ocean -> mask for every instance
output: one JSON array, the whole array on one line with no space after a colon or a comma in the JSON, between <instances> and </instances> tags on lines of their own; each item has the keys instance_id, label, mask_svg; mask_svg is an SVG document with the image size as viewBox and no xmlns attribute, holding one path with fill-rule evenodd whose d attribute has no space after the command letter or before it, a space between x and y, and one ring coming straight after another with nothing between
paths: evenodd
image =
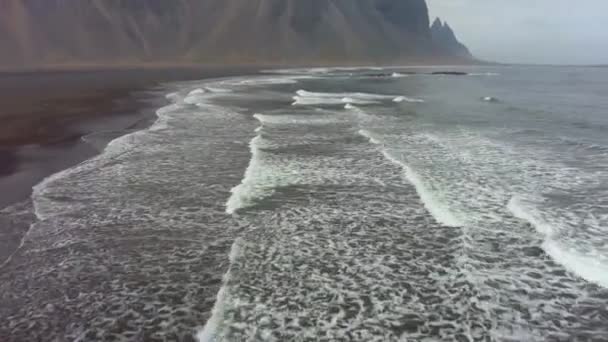
<instances>
[{"instance_id":1,"label":"ocean","mask_svg":"<svg viewBox=\"0 0 608 342\"><path fill-rule=\"evenodd\" d=\"M168 105L158 110L158 120L149 128L113 140L99 156L50 177L35 187L31 203L7 207L3 212L17 219L30 209L37 215L17 253L0 268L2 299L0 330L16 340L125 341L490 341L608 341L608 68L508 66L484 67L447 67L333 68L274 70L258 75L166 84Z\"/></svg>"}]
</instances>

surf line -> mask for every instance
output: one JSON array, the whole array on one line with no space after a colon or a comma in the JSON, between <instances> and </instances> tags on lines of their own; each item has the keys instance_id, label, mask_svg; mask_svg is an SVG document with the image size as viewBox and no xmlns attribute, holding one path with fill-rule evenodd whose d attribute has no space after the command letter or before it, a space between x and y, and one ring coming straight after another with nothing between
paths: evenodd
<instances>
[{"instance_id":1,"label":"surf line","mask_svg":"<svg viewBox=\"0 0 608 342\"><path fill-rule=\"evenodd\" d=\"M196 338L198 342L217 342L222 340L221 329L222 319L227 310L228 292L234 270L234 266L241 253L244 242L242 238L237 238L232 245L229 257L229 267L223 278L222 285L216 297L216 300L210 316L205 325L196 334ZM249 206L249 199L252 195L255 179L259 169L259 150L257 146L261 138L261 132L263 128L263 119L261 114L255 114L254 118L259 121L261 125L254 130L258 134L250 141L249 146L251 154L251 159L240 184L231 189L231 195L226 204L226 214L231 215L235 214L238 210Z\"/></svg>"},{"instance_id":2,"label":"surf line","mask_svg":"<svg viewBox=\"0 0 608 342\"><path fill-rule=\"evenodd\" d=\"M222 318L227 310L226 303L228 296L227 292L232 278L231 274L236 260L240 257L243 242L241 238L237 238L233 244L229 256L229 268L223 277L223 283L216 297L216 300L210 316L204 327L199 330L196 335L198 342L217 342L221 341L220 330Z\"/></svg>"},{"instance_id":3,"label":"surf line","mask_svg":"<svg viewBox=\"0 0 608 342\"><path fill-rule=\"evenodd\" d=\"M231 189L231 195L226 204L226 213L230 215L234 214L240 209L245 208L251 205L251 200L255 197L256 187L255 189L256 180L261 169L261 164L260 151L258 147L262 138L260 133L263 128L263 120L261 114L255 114L254 117L262 124L254 131L258 134L250 141L249 146L251 155L251 159L240 184Z\"/></svg>"},{"instance_id":4,"label":"surf line","mask_svg":"<svg viewBox=\"0 0 608 342\"><path fill-rule=\"evenodd\" d=\"M410 166L391 155L388 150L384 147L385 145L379 138L369 131L365 129L359 129L358 134L368 139L369 142L380 147L380 151L387 160L401 168L404 172L406 178L414 187L425 207L434 218L440 223L446 226L453 227L460 227L464 226L464 223L444 205L426 185L423 180ZM361 110L355 106L351 106L350 108L356 110Z\"/></svg>"}]
</instances>

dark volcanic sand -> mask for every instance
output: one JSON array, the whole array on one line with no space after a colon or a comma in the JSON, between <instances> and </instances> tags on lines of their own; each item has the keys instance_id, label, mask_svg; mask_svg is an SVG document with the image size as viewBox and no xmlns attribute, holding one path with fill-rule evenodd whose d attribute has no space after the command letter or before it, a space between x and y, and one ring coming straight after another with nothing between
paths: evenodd
<instances>
[{"instance_id":1,"label":"dark volcanic sand","mask_svg":"<svg viewBox=\"0 0 608 342\"><path fill-rule=\"evenodd\" d=\"M0 73L0 209L28 199L34 186L47 176L72 166L99 153L109 141L119 136L147 126L156 119L155 111L165 103L163 91L154 87L163 82L229 76L252 72L250 68L233 68L229 69L215 68L173 68L73 71L54 71L11 73ZM10 221L0 213L0 266L18 246L31 220L31 214L26 216L22 222ZM95 137L86 142L81 138L93 133Z\"/></svg>"}]
</instances>

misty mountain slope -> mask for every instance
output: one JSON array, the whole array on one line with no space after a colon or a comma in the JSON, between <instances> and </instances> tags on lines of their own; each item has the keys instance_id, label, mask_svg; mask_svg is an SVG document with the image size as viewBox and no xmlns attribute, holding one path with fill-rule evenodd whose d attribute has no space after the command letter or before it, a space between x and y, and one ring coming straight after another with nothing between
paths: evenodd
<instances>
[{"instance_id":1,"label":"misty mountain slope","mask_svg":"<svg viewBox=\"0 0 608 342\"><path fill-rule=\"evenodd\" d=\"M57 64L184 63L296 64L300 63L389 62L415 57L462 57L462 53L451 55L452 49L437 49L432 39L426 0L173 0L0 0L0 66L32 66Z\"/></svg>"}]
</instances>

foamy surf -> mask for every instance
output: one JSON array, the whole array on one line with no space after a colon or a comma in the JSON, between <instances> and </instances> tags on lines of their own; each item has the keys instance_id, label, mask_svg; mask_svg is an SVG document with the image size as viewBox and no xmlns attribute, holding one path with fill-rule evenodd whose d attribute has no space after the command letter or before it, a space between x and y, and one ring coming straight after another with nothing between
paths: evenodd
<instances>
[{"instance_id":1,"label":"foamy surf","mask_svg":"<svg viewBox=\"0 0 608 342\"><path fill-rule=\"evenodd\" d=\"M264 171L261 165L260 152L258 146L262 138L258 135L252 139L249 145L250 146L251 156L250 164L246 170L242 182L231 190L232 195L231 195L226 204L226 214L233 214L240 209L246 208L252 204L252 201L262 195L264 189L257 183L260 177L264 177ZM261 127L256 130L260 133Z\"/></svg>"},{"instance_id":2,"label":"foamy surf","mask_svg":"<svg viewBox=\"0 0 608 342\"><path fill-rule=\"evenodd\" d=\"M357 132L360 134L360 135L368 139L372 144L376 145L380 145L382 144L380 141L373 137L369 131L362 129Z\"/></svg>"},{"instance_id":3,"label":"foamy surf","mask_svg":"<svg viewBox=\"0 0 608 342\"><path fill-rule=\"evenodd\" d=\"M198 88L193 90L188 93L188 96L204 94L206 91L204 89Z\"/></svg>"},{"instance_id":4,"label":"foamy surf","mask_svg":"<svg viewBox=\"0 0 608 342\"><path fill-rule=\"evenodd\" d=\"M293 98L294 100L292 105L296 106L301 105L327 105L350 104L366 105L367 104L377 104L381 102L390 100L396 103L403 102L420 103L425 101L421 99L411 98L406 96L390 95L366 93L355 92L349 93L338 93L312 92L304 90L298 90Z\"/></svg>"},{"instance_id":5,"label":"foamy surf","mask_svg":"<svg viewBox=\"0 0 608 342\"><path fill-rule=\"evenodd\" d=\"M435 195L426 185L422 178L406 164L393 156L385 148L381 148L381 152L386 159L403 169L406 178L415 188L421 200L431 215L439 222L444 225L452 227L458 227L463 226L464 223L453 214ZM383 146L383 143L370 132L364 129L358 131L359 134L365 137L373 144Z\"/></svg>"},{"instance_id":6,"label":"foamy surf","mask_svg":"<svg viewBox=\"0 0 608 342\"><path fill-rule=\"evenodd\" d=\"M350 98L352 97L344 97L342 98L338 97L334 98L326 97L299 96L298 96L294 96L292 106L299 106L322 105L330 105L353 104L357 104L361 105L378 103L379 102L369 100Z\"/></svg>"},{"instance_id":7,"label":"foamy surf","mask_svg":"<svg viewBox=\"0 0 608 342\"><path fill-rule=\"evenodd\" d=\"M121 136L109 142L103 149L99 155L69 168L48 176L32 187L32 192L31 196L34 216L35 220L29 227L21 239L16 249L0 266L1 268L10 263L14 256L22 249L29 238L32 231L36 225L67 213L66 212L66 207L60 208L55 205L55 199L49 197L55 190L53 184L74 174L94 167L94 165L100 161L124 154L133 148L134 141L137 136L145 133L146 131L151 132L159 131L168 128L169 113L180 108L177 104L182 98L178 92L172 92L165 95L165 98L175 103L159 108L156 112L157 119L151 126L144 130L135 132ZM67 210L71 210L75 211L82 208L82 205L75 205L71 208L67 206ZM198 89L190 93L197 94L205 92Z\"/></svg>"},{"instance_id":8,"label":"foamy surf","mask_svg":"<svg viewBox=\"0 0 608 342\"><path fill-rule=\"evenodd\" d=\"M527 204L521 196L514 196L508 204L509 211L516 217L527 222L545 237L542 246L546 253L556 262L562 265L569 271L589 281L608 288L608 260L602 259L592 251L585 253L580 252L576 247L576 242L561 240L558 235L560 228L554 227L543 219L543 214L539 210L535 209L533 204Z\"/></svg>"},{"instance_id":9,"label":"foamy surf","mask_svg":"<svg viewBox=\"0 0 608 342\"><path fill-rule=\"evenodd\" d=\"M559 241L548 238L543 244L543 249L557 262L565 267L569 271L588 281L592 282L603 287L608 288L608 264L606 259L600 259L600 255L584 254L576 250L576 248L569 247Z\"/></svg>"},{"instance_id":10,"label":"foamy surf","mask_svg":"<svg viewBox=\"0 0 608 342\"><path fill-rule=\"evenodd\" d=\"M171 113L180 109L180 104L173 103L160 108L155 112L157 119L151 126L144 130L135 132L121 136L111 141L106 145L101 154L72 167L49 176L33 187L31 198L33 202L34 212L38 222L48 220L55 216L65 214L57 209L53 204L55 200L47 198L47 194L52 191L53 184L58 181L78 172L94 167L95 163L122 155L133 149L136 143L137 137L148 132L157 132L169 128L169 122L171 118ZM176 93L169 93L166 98L179 103L181 97ZM74 209L81 207L78 205L74 205Z\"/></svg>"},{"instance_id":11,"label":"foamy surf","mask_svg":"<svg viewBox=\"0 0 608 342\"><path fill-rule=\"evenodd\" d=\"M464 225L462 221L455 216L435 195L426 185L422 178L407 165L392 156L387 151L383 151L383 154L387 159L400 166L404 169L406 177L415 188L426 208L437 221L444 225L452 227L459 227Z\"/></svg>"},{"instance_id":12,"label":"foamy surf","mask_svg":"<svg viewBox=\"0 0 608 342\"><path fill-rule=\"evenodd\" d=\"M393 102L400 103L400 102L419 103L424 103L425 101L421 99L413 98L402 96L398 96L393 99Z\"/></svg>"},{"instance_id":13,"label":"foamy surf","mask_svg":"<svg viewBox=\"0 0 608 342\"><path fill-rule=\"evenodd\" d=\"M248 79L238 82L239 85L250 86L261 86L270 85L293 84L298 84L298 77L283 77L281 78L260 78Z\"/></svg>"},{"instance_id":14,"label":"foamy surf","mask_svg":"<svg viewBox=\"0 0 608 342\"><path fill-rule=\"evenodd\" d=\"M230 275L232 266L239 256L240 256L242 240L240 239L236 239L231 248L229 256L229 264L231 265L223 277L223 284L217 294L214 306L211 313L211 317L207 321L205 325L196 335L198 342L221 342L222 340L220 334L221 324L225 310L226 302L228 300L227 292L231 277Z\"/></svg>"},{"instance_id":15,"label":"foamy surf","mask_svg":"<svg viewBox=\"0 0 608 342\"><path fill-rule=\"evenodd\" d=\"M304 90L299 90L295 93L301 97L326 98L353 98L363 100L380 100L393 99L398 95L389 95L357 92L343 93L317 92L313 92Z\"/></svg>"},{"instance_id":16,"label":"foamy surf","mask_svg":"<svg viewBox=\"0 0 608 342\"><path fill-rule=\"evenodd\" d=\"M523 198L519 196L514 196L508 203L507 207L512 214L516 217L523 220L528 222L540 233L549 238L553 236L556 232L552 226L543 221L538 212L535 213L532 209L531 211L528 206L526 206Z\"/></svg>"},{"instance_id":17,"label":"foamy surf","mask_svg":"<svg viewBox=\"0 0 608 342\"><path fill-rule=\"evenodd\" d=\"M529 114L483 103L482 94L502 94L520 108L521 89L512 97L501 79L414 78L390 82L390 69L379 78L368 72L330 73L302 82L301 89L334 89L335 108L291 107L287 101L298 87L245 82L245 78L178 84L180 90L168 96L176 106L159 112L158 128L112 143L106 156L48 184L38 203L40 216L50 215L34 227L22 250L3 271L9 272L0 286L15 305L1 308L10 313L0 329L34 337L18 340L67 339L109 333L98 337L125 340L144 334L166 340L193 339L208 341L355 339L370 341L427 340L569 340L606 335L605 316L606 235L604 153L605 140L600 129L574 121L552 133L550 128L571 115L555 113L540 123L543 113ZM396 94L420 83L429 83L416 91L430 103L423 106L394 105L397 95L374 100L374 106L355 105L351 90L380 94ZM111 283L84 285L83 277L115 267L117 260L128 273L115 272ZM66 326L49 307L91 314L84 323ZM46 305L58 287L79 290L75 298ZM546 97L524 99L539 108L552 103ZM230 88L234 92L216 103L221 94L206 87ZM463 81L458 100L450 102L454 83ZM227 217L227 201L236 196L233 215ZM550 136L564 132L572 135L568 143ZM31 294L20 290L25 282L39 289ZM48 280L31 274L60 274ZM133 309L128 325L118 324ZM197 96L194 107L182 100ZM246 176L251 166L264 170ZM538 199L524 194L530 193L544 193ZM228 249L231 255L228 273L226 263ZM316 96L317 101L328 101L328 96ZM259 152L255 165L252 148ZM93 313L96 306L110 309Z\"/></svg>"}]
</instances>

